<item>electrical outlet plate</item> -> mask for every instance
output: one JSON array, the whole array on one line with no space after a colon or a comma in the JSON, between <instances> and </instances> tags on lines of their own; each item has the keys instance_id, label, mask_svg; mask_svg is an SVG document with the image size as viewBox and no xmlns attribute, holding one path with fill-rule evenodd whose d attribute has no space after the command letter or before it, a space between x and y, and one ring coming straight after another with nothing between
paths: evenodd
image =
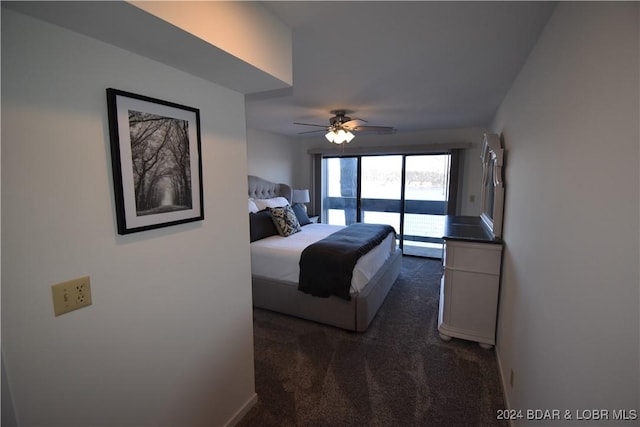
<instances>
[{"instance_id":1,"label":"electrical outlet plate","mask_svg":"<svg viewBox=\"0 0 640 427\"><path fill-rule=\"evenodd\" d=\"M90 284L90 276L83 277L52 285L52 289L53 303L55 316L57 316L92 304Z\"/></svg>"}]
</instances>

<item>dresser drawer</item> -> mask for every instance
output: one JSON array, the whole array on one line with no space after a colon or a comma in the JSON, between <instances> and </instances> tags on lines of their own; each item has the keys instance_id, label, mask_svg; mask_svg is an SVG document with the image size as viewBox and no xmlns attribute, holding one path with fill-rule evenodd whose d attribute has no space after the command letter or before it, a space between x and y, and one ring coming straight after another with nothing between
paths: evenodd
<instances>
[{"instance_id":1,"label":"dresser drawer","mask_svg":"<svg viewBox=\"0 0 640 427\"><path fill-rule=\"evenodd\" d=\"M478 243L465 242L446 240L445 245L444 258L443 262L446 269L498 275L500 274L502 247L500 244Z\"/></svg>"}]
</instances>

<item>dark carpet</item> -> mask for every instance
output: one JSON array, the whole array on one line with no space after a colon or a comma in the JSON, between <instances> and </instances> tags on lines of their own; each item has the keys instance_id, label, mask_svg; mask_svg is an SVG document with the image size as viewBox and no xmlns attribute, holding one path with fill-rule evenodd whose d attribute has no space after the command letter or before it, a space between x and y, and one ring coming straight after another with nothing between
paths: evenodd
<instances>
[{"instance_id":1,"label":"dark carpet","mask_svg":"<svg viewBox=\"0 0 640 427\"><path fill-rule=\"evenodd\" d=\"M363 333L355 333L259 309L254 310L255 373L258 402L238 425L243 427L254 426L501 426L508 425L496 419L497 410L505 408L494 350L484 350L475 343L454 339L449 342L440 341L437 330L437 323L441 266L440 261L404 256L400 276L367 331Z\"/></svg>"}]
</instances>

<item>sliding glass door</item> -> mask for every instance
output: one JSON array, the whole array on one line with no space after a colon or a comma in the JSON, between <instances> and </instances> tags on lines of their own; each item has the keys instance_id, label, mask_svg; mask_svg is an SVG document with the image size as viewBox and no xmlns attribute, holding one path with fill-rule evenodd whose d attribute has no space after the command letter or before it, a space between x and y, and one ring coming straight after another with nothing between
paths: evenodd
<instances>
[{"instance_id":1,"label":"sliding glass door","mask_svg":"<svg viewBox=\"0 0 640 427\"><path fill-rule=\"evenodd\" d=\"M400 236L401 226L402 194L402 165L403 159L401 155L394 155L390 156L361 156L362 171L361 176L361 211L362 215L361 222L369 223L386 224L393 226L396 231Z\"/></svg>"},{"instance_id":2,"label":"sliding glass door","mask_svg":"<svg viewBox=\"0 0 640 427\"><path fill-rule=\"evenodd\" d=\"M402 241L403 252L408 255L427 256L437 258L441 257L442 247L442 237L444 233L444 216L447 212L447 208L450 168L450 154L440 155L410 155L405 157L405 171L404 175L405 193L403 216L404 229L401 237Z\"/></svg>"},{"instance_id":3,"label":"sliding glass door","mask_svg":"<svg viewBox=\"0 0 640 427\"><path fill-rule=\"evenodd\" d=\"M321 221L328 224L347 225L354 223L358 221L358 169L359 163L357 157L343 157L339 158L326 158L323 162L323 192Z\"/></svg>"},{"instance_id":4,"label":"sliding glass door","mask_svg":"<svg viewBox=\"0 0 640 427\"><path fill-rule=\"evenodd\" d=\"M322 170L322 222L333 224L346 225L356 222L389 224L394 227L398 235L399 244L403 249L405 254L439 258L441 254L443 230L449 192L449 183L451 154L439 154L437 155L379 155L324 158Z\"/></svg>"}]
</instances>

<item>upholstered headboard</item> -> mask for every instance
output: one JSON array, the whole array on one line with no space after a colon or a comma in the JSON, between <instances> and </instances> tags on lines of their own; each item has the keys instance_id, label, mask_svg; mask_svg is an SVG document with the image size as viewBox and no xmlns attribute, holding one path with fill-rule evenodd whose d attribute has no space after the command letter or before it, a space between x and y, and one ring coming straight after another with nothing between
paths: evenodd
<instances>
[{"instance_id":1,"label":"upholstered headboard","mask_svg":"<svg viewBox=\"0 0 640 427\"><path fill-rule=\"evenodd\" d=\"M257 199L263 199L277 197L285 197L290 203L292 199L292 189L289 185L280 183L274 183L256 176L248 175L248 196Z\"/></svg>"}]
</instances>

